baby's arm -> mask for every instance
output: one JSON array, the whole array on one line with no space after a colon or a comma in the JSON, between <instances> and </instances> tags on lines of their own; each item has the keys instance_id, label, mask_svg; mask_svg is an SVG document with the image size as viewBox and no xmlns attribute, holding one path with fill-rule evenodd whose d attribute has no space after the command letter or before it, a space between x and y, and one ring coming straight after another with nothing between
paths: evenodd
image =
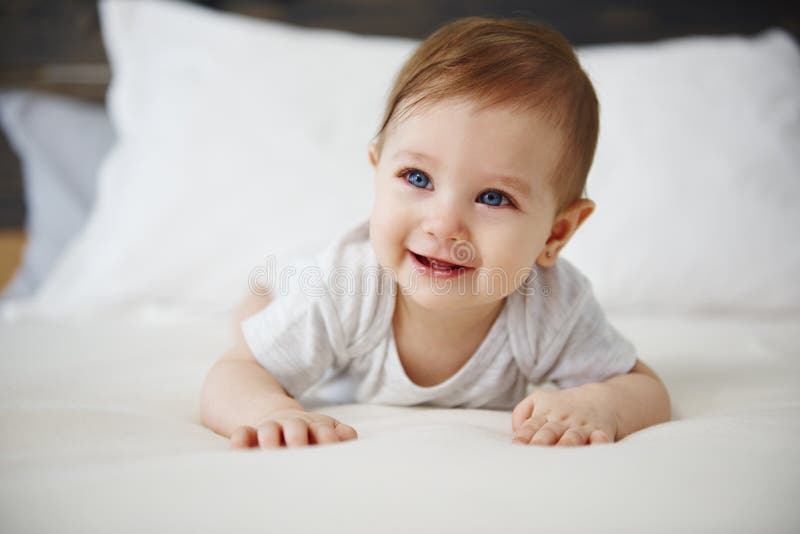
<instances>
[{"instance_id":1,"label":"baby's arm","mask_svg":"<svg viewBox=\"0 0 800 534\"><path fill-rule=\"evenodd\" d=\"M582 445L617 441L638 430L671 420L670 400L667 390L656 374L638 359L636 365L626 374L613 377L603 382L591 383L576 387L553 391L537 390L527 397L516 406L512 414L512 428L515 443L542 445Z\"/></svg>"},{"instance_id":2,"label":"baby's arm","mask_svg":"<svg viewBox=\"0 0 800 534\"><path fill-rule=\"evenodd\" d=\"M218 433L231 439L231 447L259 447L301 446L309 444L309 432L316 443L330 443L355 439L357 435L354 429L326 415L304 411L303 406L289 395L275 378L258 363L242 336L238 334L234 347L227 352L216 362L207 375L201 394L201 412L203 424Z\"/></svg>"}]
</instances>

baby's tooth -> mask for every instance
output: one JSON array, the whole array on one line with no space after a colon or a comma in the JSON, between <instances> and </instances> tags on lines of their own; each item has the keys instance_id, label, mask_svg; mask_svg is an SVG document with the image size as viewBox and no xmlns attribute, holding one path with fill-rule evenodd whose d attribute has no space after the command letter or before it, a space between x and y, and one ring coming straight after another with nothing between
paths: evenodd
<instances>
[{"instance_id":1,"label":"baby's tooth","mask_svg":"<svg viewBox=\"0 0 800 534\"><path fill-rule=\"evenodd\" d=\"M433 266L440 269L450 269L456 266L452 264L443 264L431 259L430 261Z\"/></svg>"}]
</instances>

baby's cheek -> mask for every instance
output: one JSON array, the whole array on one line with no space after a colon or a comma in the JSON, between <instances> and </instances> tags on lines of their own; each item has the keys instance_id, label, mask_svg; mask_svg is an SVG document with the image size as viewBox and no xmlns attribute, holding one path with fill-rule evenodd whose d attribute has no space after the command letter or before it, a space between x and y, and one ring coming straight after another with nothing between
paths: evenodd
<instances>
[{"instance_id":1,"label":"baby's cheek","mask_svg":"<svg viewBox=\"0 0 800 534\"><path fill-rule=\"evenodd\" d=\"M381 264L394 264L402 257L402 233L400 230L400 224L392 222L395 220L387 211L376 206L376 210L373 213L370 220L370 237L378 259Z\"/></svg>"},{"instance_id":2,"label":"baby's cheek","mask_svg":"<svg viewBox=\"0 0 800 534\"><path fill-rule=\"evenodd\" d=\"M497 251L497 255L501 264L513 274L520 269L531 266L536 260L540 251L544 245L546 238L542 238L535 232L518 232L514 233L510 233L501 240L496 240L492 247Z\"/></svg>"}]
</instances>

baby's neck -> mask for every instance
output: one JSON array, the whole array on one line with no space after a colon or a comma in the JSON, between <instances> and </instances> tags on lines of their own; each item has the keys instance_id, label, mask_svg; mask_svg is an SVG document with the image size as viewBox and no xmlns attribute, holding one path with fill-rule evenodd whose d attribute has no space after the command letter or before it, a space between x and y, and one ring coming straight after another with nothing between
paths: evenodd
<instances>
[{"instance_id":1,"label":"baby's neck","mask_svg":"<svg viewBox=\"0 0 800 534\"><path fill-rule=\"evenodd\" d=\"M409 379L420 386L431 387L441 383L457 372L474 354L482 343L502 309L505 299L487 306L447 312L432 311L419 307L403 298L402 294L398 292L393 324L393 332L399 359Z\"/></svg>"}]
</instances>

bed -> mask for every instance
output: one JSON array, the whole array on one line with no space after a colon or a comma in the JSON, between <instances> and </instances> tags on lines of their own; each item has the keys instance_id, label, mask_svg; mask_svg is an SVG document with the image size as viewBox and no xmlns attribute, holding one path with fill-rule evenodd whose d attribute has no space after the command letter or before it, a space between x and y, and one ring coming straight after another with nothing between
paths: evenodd
<instances>
[{"instance_id":1,"label":"bed","mask_svg":"<svg viewBox=\"0 0 800 534\"><path fill-rule=\"evenodd\" d=\"M30 321L1 327L5 357L2 363L2 438L0 442L2 523L6 532L264 532L615 532L796 532L800 517L795 504L800 485L797 439L800 434L800 361L797 357L800 323L798 315L771 319L656 317L613 317L615 324L634 341L668 386L673 402L673 421L637 432L612 445L576 448L530 448L511 445L510 412L368 405L328 405L316 409L351 424L359 433L359 440L333 446L267 451L229 451L226 439L200 426L197 389L210 365L230 341L228 330L215 321L162 322L107 321L68 325Z\"/></svg>"},{"instance_id":2,"label":"bed","mask_svg":"<svg viewBox=\"0 0 800 534\"><path fill-rule=\"evenodd\" d=\"M304 405L337 418L358 430L359 440L330 446L273 450L229 450L227 440L200 425L199 392L206 372L233 340L232 310L268 271L310 254L368 212L371 197L366 150L392 74L416 43L413 39L357 35L271 23L178 3L115 1L101 3L102 30L112 69L106 118L82 123L85 132L113 127L115 138L80 161L96 179L96 197L35 287L21 283L0 302L0 529L4 532L588 532L798 532L800 524L796 498L800 490L800 249L796 234L800 188L800 57L795 38L776 28L751 36L692 37L648 43L580 47L579 55L598 89L604 123L588 190L599 209L563 253L586 273L609 318L667 385L672 403L672 421L636 432L613 444L572 448L511 445L511 412L308 402ZM100 110L85 110L59 115L62 124ZM340 202L330 203L342 186L354 193ZM33 232L25 247L36 247L41 235Z\"/></svg>"}]
</instances>

